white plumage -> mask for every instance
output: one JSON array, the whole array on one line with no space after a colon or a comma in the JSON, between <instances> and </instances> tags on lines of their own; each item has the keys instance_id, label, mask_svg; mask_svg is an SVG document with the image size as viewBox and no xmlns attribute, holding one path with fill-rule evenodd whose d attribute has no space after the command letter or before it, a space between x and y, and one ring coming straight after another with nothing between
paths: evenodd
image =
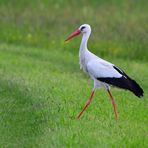
<instances>
[{"instance_id":1,"label":"white plumage","mask_svg":"<svg viewBox=\"0 0 148 148\"><path fill-rule=\"evenodd\" d=\"M87 49L87 42L89 37L91 33L91 29L89 25L87 24L85 24L79 27L80 31L82 27L86 27L81 31L83 34L83 35L81 43L79 52L80 64L80 69L81 67L84 71L85 72L89 74L90 76L94 81L94 89L98 88L102 86L106 86L108 88L109 85L105 83L99 82L101 81L96 80L97 77L114 77L119 78L123 76L117 71L113 68L113 64L102 59L98 57L92 53ZM103 85L100 85L101 84Z\"/></svg>"}]
</instances>

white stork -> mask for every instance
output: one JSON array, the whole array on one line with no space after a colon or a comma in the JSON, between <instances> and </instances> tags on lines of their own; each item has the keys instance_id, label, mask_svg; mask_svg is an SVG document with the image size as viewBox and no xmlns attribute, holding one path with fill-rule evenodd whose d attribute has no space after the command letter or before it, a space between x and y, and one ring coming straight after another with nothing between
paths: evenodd
<instances>
[{"instance_id":1,"label":"white stork","mask_svg":"<svg viewBox=\"0 0 148 148\"><path fill-rule=\"evenodd\" d=\"M67 38L65 41L69 40L75 36L79 35L81 32L83 35L82 40L80 45L79 54L80 64L80 68L91 77L94 81L94 86L92 90L92 92L89 99L84 107L77 117L79 119L82 114L91 102L95 91L97 88L104 87L107 91L111 99L112 103L114 109L115 117L117 120L118 114L116 110L116 104L113 96L110 90L110 85L120 88L128 90L132 92L138 97L144 96L143 95L143 91L141 87L137 84L135 80L131 79L126 73L117 67L113 64L100 58L92 53L87 49L87 44L89 37L91 33L91 29L90 25L86 24L83 24L75 31L69 36Z\"/></svg>"}]
</instances>

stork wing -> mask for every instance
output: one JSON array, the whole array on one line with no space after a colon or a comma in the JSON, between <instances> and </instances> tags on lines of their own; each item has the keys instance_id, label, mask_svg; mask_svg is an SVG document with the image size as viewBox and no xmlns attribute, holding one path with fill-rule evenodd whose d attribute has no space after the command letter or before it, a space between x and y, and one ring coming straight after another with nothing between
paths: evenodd
<instances>
[{"instance_id":1,"label":"stork wing","mask_svg":"<svg viewBox=\"0 0 148 148\"><path fill-rule=\"evenodd\" d=\"M96 78L118 78L122 77L122 74L113 67L116 67L112 64L104 60L100 60L96 59L94 60L90 60L92 61L88 62L87 66L87 70L90 75Z\"/></svg>"},{"instance_id":2,"label":"stork wing","mask_svg":"<svg viewBox=\"0 0 148 148\"><path fill-rule=\"evenodd\" d=\"M120 88L125 89L132 91L135 95L139 97L143 96L143 90L136 81L132 79L123 71L119 69L119 68L112 64L104 60L96 59L95 60L91 60L87 65L87 70L90 75L98 80L106 83Z\"/></svg>"}]
</instances>

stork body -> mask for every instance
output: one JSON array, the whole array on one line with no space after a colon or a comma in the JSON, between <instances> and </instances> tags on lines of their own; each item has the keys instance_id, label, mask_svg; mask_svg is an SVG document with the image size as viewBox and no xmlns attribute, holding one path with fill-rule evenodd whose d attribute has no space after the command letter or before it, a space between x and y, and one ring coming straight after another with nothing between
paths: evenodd
<instances>
[{"instance_id":1,"label":"stork body","mask_svg":"<svg viewBox=\"0 0 148 148\"><path fill-rule=\"evenodd\" d=\"M81 32L83 35L82 40L80 46L79 52L79 56L80 68L92 78L94 82L94 87L93 87L91 95L88 101L81 112L79 113L78 118L79 118L90 103L92 100L95 90L98 88L104 87L107 91L111 99L114 110L116 120L118 116L116 109L116 106L114 98L110 90L110 85L112 85L116 87L129 90L139 97L143 96L143 91L141 87L133 80L128 76L121 70L113 64L100 58L92 53L87 49L87 44L89 37L91 33L91 27L87 24L83 24L73 33L64 41L66 41L77 35L79 35Z\"/></svg>"}]
</instances>

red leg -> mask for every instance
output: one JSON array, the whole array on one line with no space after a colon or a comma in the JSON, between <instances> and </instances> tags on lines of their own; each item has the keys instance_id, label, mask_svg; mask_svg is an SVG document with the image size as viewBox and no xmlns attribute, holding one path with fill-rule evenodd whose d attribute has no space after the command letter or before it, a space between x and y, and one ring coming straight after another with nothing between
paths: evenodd
<instances>
[{"instance_id":1,"label":"red leg","mask_svg":"<svg viewBox=\"0 0 148 148\"><path fill-rule=\"evenodd\" d=\"M91 95L89 99L84 107L77 117L79 120L80 117L88 106L91 102L95 91L92 91Z\"/></svg>"},{"instance_id":2,"label":"red leg","mask_svg":"<svg viewBox=\"0 0 148 148\"><path fill-rule=\"evenodd\" d=\"M107 90L111 99L114 110L116 121L118 117L118 114L116 110L116 105L115 100L110 91L111 90Z\"/></svg>"}]
</instances>

